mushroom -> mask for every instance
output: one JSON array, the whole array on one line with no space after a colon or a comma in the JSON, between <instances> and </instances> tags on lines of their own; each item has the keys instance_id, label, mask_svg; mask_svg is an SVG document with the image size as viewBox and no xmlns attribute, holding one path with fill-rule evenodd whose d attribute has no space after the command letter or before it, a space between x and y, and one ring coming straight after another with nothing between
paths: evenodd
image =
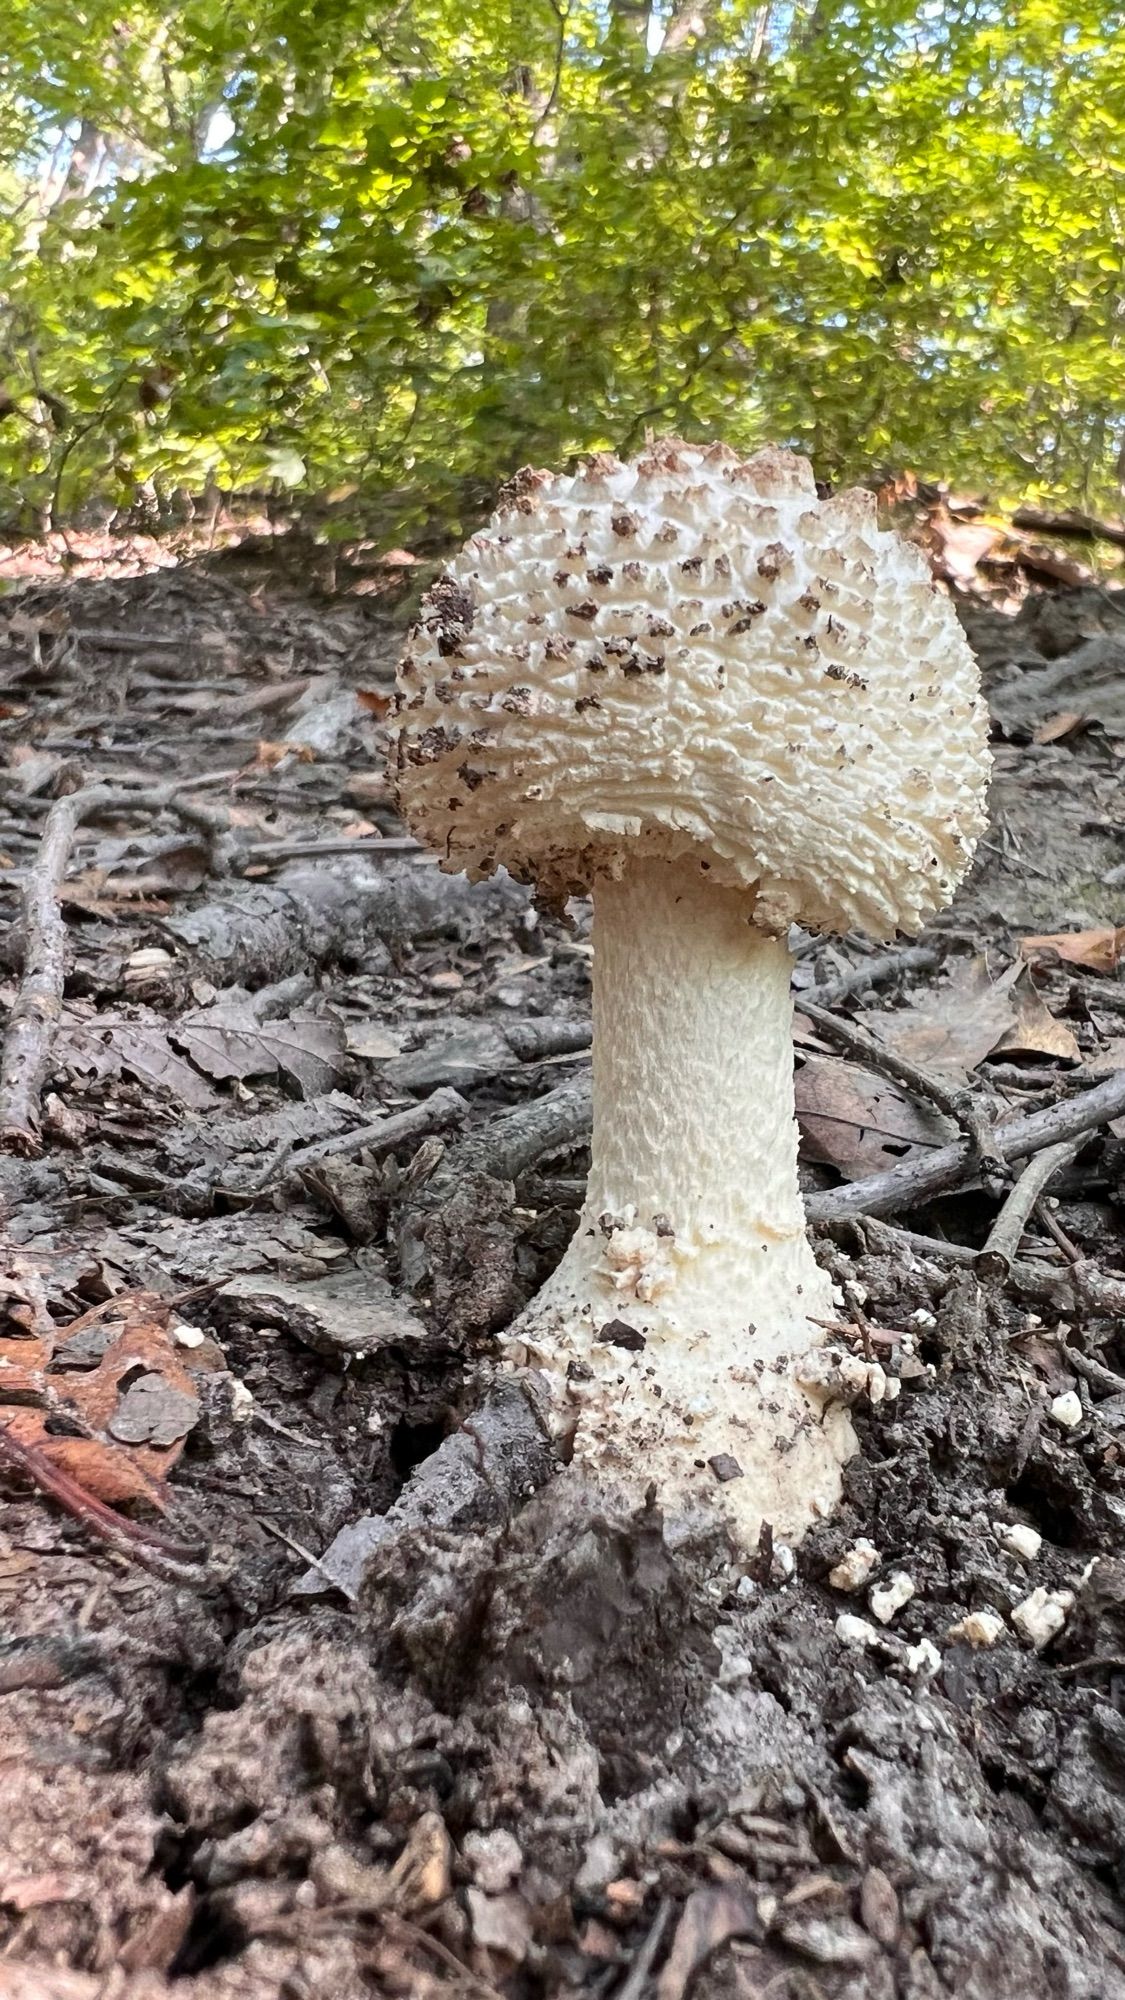
<instances>
[{"instance_id":1,"label":"mushroom","mask_svg":"<svg viewBox=\"0 0 1125 2000\"><path fill-rule=\"evenodd\" d=\"M733 449L662 440L629 465L597 453L572 477L525 469L511 481L488 528L472 538L428 596L400 667L394 735L399 795L406 818L449 867L480 879L502 864L554 904L589 891L594 907L593 1137L588 1189L577 1229L557 1271L502 1339L507 1361L542 1371L577 1460L609 1488L657 1495L677 1516L718 1509L743 1547L755 1545L763 1520L790 1541L834 1506L855 1433L810 1356L834 1315L831 1290L807 1243L797 1167L788 927L866 932L879 939L916 927L951 898L981 831L989 761L976 667L952 607L915 547L878 527L873 496L858 490L820 501L808 462L777 449L744 460Z\"/></svg>"}]
</instances>

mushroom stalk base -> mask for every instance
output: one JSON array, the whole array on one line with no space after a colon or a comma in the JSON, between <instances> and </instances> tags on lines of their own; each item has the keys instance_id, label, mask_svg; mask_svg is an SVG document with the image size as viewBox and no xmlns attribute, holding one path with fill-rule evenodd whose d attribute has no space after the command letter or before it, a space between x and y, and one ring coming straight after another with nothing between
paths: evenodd
<instances>
[{"instance_id":1,"label":"mushroom stalk base","mask_svg":"<svg viewBox=\"0 0 1125 2000\"><path fill-rule=\"evenodd\" d=\"M847 1413L800 1386L801 1360L826 1337L815 1321L834 1317L830 1286L807 1242L798 1177L792 1046L791 957L784 942L754 927L746 893L711 885L698 860L645 860L594 887L593 1158L585 1203L573 1240L554 1275L504 1337L507 1359L542 1370L553 1395L559 1429L574 1431L574 1459L604 1484L639 1499L651 1483L668 1512L718 1510L743 1548L756 1546L762 1522L792 1540L839 1501L841 1465L857 1447Z\"/></svg>"}]
</instances>

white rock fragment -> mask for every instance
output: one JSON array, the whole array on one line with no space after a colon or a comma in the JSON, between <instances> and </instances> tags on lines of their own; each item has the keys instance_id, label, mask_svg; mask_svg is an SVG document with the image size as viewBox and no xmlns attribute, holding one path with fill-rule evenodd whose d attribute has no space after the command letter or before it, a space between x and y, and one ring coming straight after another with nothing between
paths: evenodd
<instances>
[{"instance_id":1,"label":"white rock fragment","mask_svg":"<svg viewBox=\"0 0 1125 2000\"><path fill-rule=\"evenodd\" d=\"M172 1328L172 1336L175 1344L186 1349L193 1350L202 1345L206 1337L203 1329L185 1322L177 1322Z\"/></svg>"},{"instance_id":2,"label":"white rock fragment","mask_svg":"<svg viewBox=\"0 0 1125 2000\"><path fill-rule=\"evenodd\" d=\"M929 1638L924 1638L906 1650L905 1663L907 1670L911 1675L929 1679L940 1669L942 1658L940 1651Z\"/></svg>"},{"instance_id":3,"label":"white rock fragment","mask_svg":"<svg viewBox=\"0 0 1125 2000\"><path fill-rule=\"evenodd\" d=\"M878 1643L881 1635L870 1622L850 1613L840 1613L835 1622L835 1633L842 1642L852 1647L867 1647Z\"/></svg>"},{"instance_id":4,"label":"white rock fragment","mask_svg":"<svg viewBox=\"0 0 1125 2000\"><path fill-rule=\"evenodd\" d=\"M868 1602L873 1615L884 1625L889 1624L898 1611L915 1596L915 1583L908 1573L900 1571L892 1574L885 1584L874 1586L870 1592Z\"/></svg>"},{"instance_id":5,"label":"white rock fragment","mask_svg":"<svg viewBox=\"0 0 1125 2000\"><path fill-rule=\"evenodd\" d=\"M829 1573L828 1581L832 1587L843 1592L853 1592L858 1590L866 1583L881 1559L879 1551L870 1540L860 1537Z\"/></svg>"},{"instance_id":6,"label":"white rock fragment","mask_svg":"<svg viewBox=\"0 0 1125 2000\"><path fill-rule=\"evenodd\" d=\"M230 1389L230 1415L235 1422L244 1423L250 1421L254 1408L254 1395L240 1378L232 1377Z\"/></svg>"},{"instance_id":7,"label":"white rock fragment","mask_svg":"<svg viewBox=\"0 0 1125 2000\"><path fill-rule=\"evenodd\" d=\"M975 1649L990 1648L995 1645L1005 1631L1004 1619L994 1612L983 1610L969 1613L948 1628L946 1637L954 1641L963 1641Z\"/></svg>"},{"instance_id":8,"label":"white rock fragment","mask_svg":"<svg viewBox=\"0 0 1125 2000\"><path fill-rule=\"evenodd\" d=\"M1051 1590L1040 1586L1011 1611L1011 1622L1024 1638L1037 1650L1041 1650L1061 1631L1075 1602L1074 1593L1068 1590Z\"/></svg>"},{"instance_id":9,"label":"white rock fragment","mask_svg":"<svg viewBox=\"0 0 1125 2000\"><path fill-rule=\"evenodd\" d=\"M1026 1563L1034 1562L1041 1551L1042 1535L1029 1525L1018 1523L1008 1524L994 1521L993 1528L1002 1549Z\"/></svg>"},{"instance_id":10,"label":"white rock fragment","mask_svg":"<svg viewBox=\"0 0 1125 2000\"><path fill-rule=\"evenodd\" d=\"M1050 1415L1053 1422L1066 1429L1073 1429L1079 1426L1084 1418L1081 1402L1077 1393L1072 1390L1057 1395L1050 1404Z\"/></svg>"}]
</instances>

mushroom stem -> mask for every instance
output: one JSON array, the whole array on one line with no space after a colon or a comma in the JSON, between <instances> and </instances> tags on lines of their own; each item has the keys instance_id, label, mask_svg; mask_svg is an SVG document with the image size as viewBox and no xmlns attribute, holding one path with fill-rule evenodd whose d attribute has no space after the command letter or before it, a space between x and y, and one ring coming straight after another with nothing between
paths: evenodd
<instances>
[{"instance_id":1,"label":"mushroom stem","mask_svg":"<svg viewBox=\"0 0 1125 2000\"><path fill-rule=\"evenodd\" d=\"M755 1541L762 1521L793 1536L838 1500L841 1464L855 1445L844 1411L824 1408L797 1383L795 1366L825 1335L812 1321L833 1317L830 1286L808 1247L798 1177L792 1046L791 957L784 941L754 926L752 899L743 891L713 886L698 859L628 861L619 880L598 880L594 892L594 1112L591 1172L579 1225L559 1269L508 1334L519 1355L546 1370L564 1407L577 1414L575 1454L625 1488L655 1480L661 1498L718 1505L744 1541Z\"/></svg>"}]
</instances>

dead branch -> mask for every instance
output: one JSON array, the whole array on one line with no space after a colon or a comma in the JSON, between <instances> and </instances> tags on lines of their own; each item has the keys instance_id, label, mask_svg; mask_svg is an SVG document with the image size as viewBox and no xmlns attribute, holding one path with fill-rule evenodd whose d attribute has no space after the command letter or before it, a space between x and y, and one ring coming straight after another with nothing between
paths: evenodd
<instances>
[{"instance_id":1,"label":"dead branch","mask_svg":"<svg viewBox=\"0 0 1125 2000\"><path fill-rule=\"evenodd\" d=\"M806 1213L810 1222L831 1221L848 1216L887 1217L957 1187L977 1165L972 1143L961 1140L864 1180L806 1198ZM995 1128L994 1139L1001 1158L1008 1162L1088 1134L1125 1113L1125 1070L1116 1072L1090 1090L1046 1108L1013 1119Z\"/></svg>"},{"instance_id":2,"label":"dead branch","mask_svg":"<svg viewBox=\"0 0 1125 2000\"><path fill-rule=\"evenodd\" d=\"M823 1006L833 1006L846 997L883 983L907 971L931 970L939 964L941 955L935 948L928 946L910 946L900 950L876 954L861 960L847 972L795 994L796 1005L803 1009L805 997Z\"/></svg>"},{"instance_id":3,"label":"dead branch","mask_svg":"<svg viewBox=\"0 0 1125 2000\"><path fill-rule=\"evenodd\" d=\"M1032 1305L1044 1306L1063 1315L1089 1314L1098 1317L1125 1319L1125 1279L1114 1277L1088 1261L1051 1267L1025 1259L1012 1262L1007 1280L1010 1290ZM978 1253L970 1246L949 1242L862 1213L851 1219L872 1252L899 1257L905 1252L937 1262L967 1269L974 1269ZM837 1226L831 1226L830 1234L837 1237Z\"/></svg>"},{"instance_id":4,"label":"dead branch","mask_svg":"<svg viewBox=\"0 0 1125 2000\"><path fill-rule=\"evenodd\" d=\"M53 1038L60 1018L68 954L68 934L58 898L77 828L86 820L103 813L169 810L205 832L211 843L230 838L230 817L225 809L181 798L173 785L137 792L101 785L81 789L55 801L47 815L39 848L22 886L21 901L24 971L6 1029L0 1072L0 1145L30 1155L38 1150L39 1097L48 1071Z\"/></svg>"},{"instance_id":5,"label":"dead branch","mask_svg":"<svg viewBox=\"0 0 1125 2000\"><path fill-rule=\"evenodd\" d=\"M468 1104L455 1090L443 1087L422 1102L346 1133L298 1147L286 1147L242 1192L261 1192L283 1178L300 1173L327 1158L342 1158L364 1150L381 1157L404 1142L431 1134L461 1123L468 1114ZM224 1191L231 1192L228 1184L224 1182Z\"/></svg>"},{"instance_id":6,"label":"dead branch","mask_svg":"<svg viewBox=\"0 0 1125 2000\"><path fill-rule=\"evenodd\" d=\"M370 869L359 853L353 868L299 866L286 870L275 882L235 884L221 897L183 915L161 920L160 930L190 956L184 970L221 986L234 982L252 988L356 953L378 939L394 949L419 938L456 932L475 936L491 922L514 918L528 905L528 892L501 874L480 885L406 859Z\"/></svg>"},{"instance_id":7,"label":"dead branch","mask_svg":"<svg viewBox=\"0 0 1125 2000\"><path fill-rule=\"evenodd\" d=\"M591 1125L591 1077L585 1070L544 1095L505 1113L465 1139L443 1162L440 1179L464 1173L486 1174L496 1179L514 1181L543 1158L586 1140Z\"/></svg>"},{"instance_id":8,"label":"dead branch","mask_svg":"<svg viewBox=\"0 0 1125 2000\"><path fill-rule=\"evenodd\" d=\"M514 1181L544 1157L584 1141L591 1120L591 1078L585 1071L542 1096L505 1114L441 1154L429 1176L411 1179L403 1190L393 1224L403 1289L418 1301L424 1300L447 1336L478 1336L505 1322L516 1304Z\"/></svg>"},{"instance_id":9,"label":"dead branch","mask_svg":"<svg viewBox=\"0 0 1125 2000\"><path fill-rule=\"evenodd\" d=\"M1006 1277L1010 1271L1028 1221L1037 1202L1056 1173L1072 1162L1082 1143L1081 1138L1047 1147L1031 1158L997 1216L983 1249L978 1255L976 1267L982 1275Z\"/></svg>"}]
</instances>

